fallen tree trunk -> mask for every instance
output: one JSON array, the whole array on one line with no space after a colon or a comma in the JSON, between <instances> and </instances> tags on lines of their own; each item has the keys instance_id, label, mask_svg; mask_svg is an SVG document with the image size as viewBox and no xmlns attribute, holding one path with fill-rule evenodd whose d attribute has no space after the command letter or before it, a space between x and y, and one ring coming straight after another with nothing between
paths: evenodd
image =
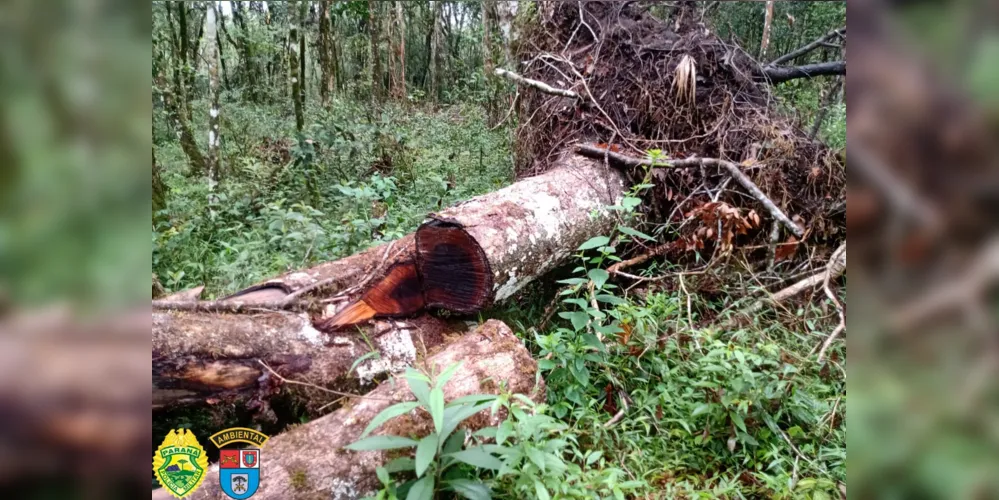
<instances>
[{"instance_id":1,"label":"fallen tree trunk","mask_svg":"<svg viewBox=\"0 0 999 500\"><path fill-rule=\"evenodd\" d=\"M256 499L329 498L338 499L354 499L373 493L380 486L374 471L388 460L384 451L355 452L343 448L360 438L362 431L379 412L395 403L415 400L405 379L399 376L391 383L384 383L355 404L271 438L261 452L264 474L257 492L252 497ZM500 389L499 380L511 393L524 394L537 401L544 398L544 384L536 382L537 364L528 351L505 324L497 320L491 320L427 359L428 368L438 373L455 363L463 363L444 388L445 402L464 396L484 393L497 394ZM372 435L397 435L423 437L435 428L429 414L419 408L385 423ZM201 487L190 498L199 500L228 498L220 491L217 465L212 465ZM474 430L501 423L498 416L490 417L487 409L462 423L463 428Z\"/></svg>"},{"instance_id":2,"label":"fallen tree trunk","mask_svg":"<svg viewBox=\"0 0 999 500\"><path fill-rule=\"evenodd\" d=\"M440 344L441 335L427 335L427 330L452 334L462 329L442 326L430 318L415 329L409 326L413 321L385 322L362 326L363 334L353 328L331 333L320 332L313 327L314 321L331 316L364 291L365 287L393 264L413 258L415 244L412 234L400 239L340 260L280 276L218 301L154 302L152 333L154 390L156 407L225 397L229 402L246 397L261 399L269 394L263 361L283 376L319 386L349 390L357 385L358 373L347 374L354 361L372 351L364 338L373 339L381 358L364 360L357 369L366 380L413 361L416 346ZM491 301L503 301L558 265L582 243L613 228L615 217L604 207L618 203L624 191L622 174L595 161L568 153L558 162L559 168L461 203L435 215L459 222L484 250L494 276ZM298 313L288 309L312 311Z\"/></svg>"}]
</instances>

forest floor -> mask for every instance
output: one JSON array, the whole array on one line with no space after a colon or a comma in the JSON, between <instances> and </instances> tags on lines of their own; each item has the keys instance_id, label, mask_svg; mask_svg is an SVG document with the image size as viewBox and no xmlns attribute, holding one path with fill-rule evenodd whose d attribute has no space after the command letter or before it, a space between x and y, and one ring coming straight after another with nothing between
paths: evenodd
<instances>
[{"instance_id":1,"label":"forest floor","mask_svg":"<svg viewBox=\"0 0 999 500\"><path fill-rule=\"evenodd\" d=\"M546 433L520 427L519 443L537 464L493 481L493 496L507 498L535 497L539 483L546 489L564 483L635 498L730 497L835 497L845 490L845 347L833 347L825 364L816 363L814 352L835 324L836 310L806 293L801 301L761 312L749 321L730 321L731 315L759 297L757 284L722 285L704 294L711 273L670 273L669 263L655 263L634 272L651 278L647 281L611 280L606 308L623 326L624 331L599 343L570 325L571 281L532 285L518 297L481 315L505 320L535 355L548 386L548 404L534 409L553 423ZM169 292L206 284L205 298L220 296L286 271L342 257L413 231L428 212L509 184L514 178L510 125L490 131L480 106L468 104L431 111L418 107L388 106L372 117L365 102L333 101L328 110L308 109L314 124L296 142L288 110L277 106L229 106L224 165L232 175L211 193L200 176L188 176L185 158L174 137L154 137L169 192L168 204L153 232L153 272ZM194 421L181 410L159 415L154 425L208 427L249 424L250 413L233 408L213 422ZM569 464L566 470L545 469L547 454ZM193 126L202 131L208 117L194 115Z\"/></svg>"}]
</instances>

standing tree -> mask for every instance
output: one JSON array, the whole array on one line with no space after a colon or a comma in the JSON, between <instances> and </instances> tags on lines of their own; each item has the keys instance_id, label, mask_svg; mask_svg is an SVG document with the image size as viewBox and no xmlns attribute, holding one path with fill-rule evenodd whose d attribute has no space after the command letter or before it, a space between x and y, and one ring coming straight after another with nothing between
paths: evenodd
<instances>
[{"instance_id":1,"label":"standing tree","mask_svg":"<svg viewBox=\"0 0 999 500\"><path fill-rule=\"evenodd\" d=\"M763 59L765 58L770 41L774 8L774 4L773 0L769 0L766 2L765 13L763 31L761 40L759 58Z\"/></svg>"},{"instance_id":2,"label":"standing tree","mask_svg":"<svg viewBox=\"0 0 999 500\"><path fill-rule=\"evenodd\" d=\"M380 16L378 15L379 3L374 0L368 0L368 26L370 38L371 66L372 84L371 95L373 103L379 103L383 100L382 83L382 71L379 53L379 41L380 31L379 26L380 20Z\"/></svg>"},{"instance_id":3,"label":"standing tree","mask_svg":"<svg viewBox=\"0 0 999 500\"><path fill-rule=\"evenodd\" d=\"M327 0L322 0L319 6L319 33L318 48L322 79L319 87L321 104L325 108L328 103L329 93L333 90L335 82L335 74L332 61L332 48L331 23L329 9L331 3Z\"/></svg>"},{"instance_id":4,"label":"standing tree","mask_svg":"<svg viewBox=\"0 0 999 500\"><path fill-rule=\"evenodd\" d=\"M301 89L301 79L299 73L300 63L298 54L299 48L298 37L299 25L303 16L288 15L290 25L289 34L287 39L288 55L288 60L292 90L291 95L294 107L296 126L296 130L300 132L304 129L304 113Z\"/></svg>"},{"instance_id":5,"label":"standing tree","mask_svg":"<svg viewBox=\"0 0 999 500\"><path fill-rule=\"evenodd\" d=\"M261 102L261 97L260 86L257 81L258 76L256 68L256 64L253 48L250 42L249 32L244 11L243 2L232 2L232 13L233 19L238 28L237 34L238 46L242 60L242 75L239 80L241 81L243 86L248 88L247 95L252 102Z\"/></svg>"},{"instance_id":6,"label":"standing tree","mask_svg":"<svg viewBox=\"0 0 999 500\"><path fill-rule=\"evenodd\" d=\"M406 64L405 49L405 22L403 13L402 2L396 0L394 3L392 25L393 25L391 45L393 45L390 57L395 59L394 61L395 73L392 78L392 94L395 99L405 99L406 95L406 83L405 68Z\"/></svg>"},{"instance_id":7,"label":"standing tree","mask_svg":"<svg viewBox=\"0 0 999 500\"><path fill-rule=\"evenodd\" d=\"M179 35L174 28L171 2L167 2L168 21L174 52L172 59L174 84L173 95L165 97L175 124L182 148L188 158L192 171L196 173L204 172L206 168L206 162L197 145L190 124L190 109L188 95L185 88L185 80L184 75L186 62L184 47L186 46L184 34L186 30L181 29ZM178 4L178 19L183 20L185 7ZM186 26L185 22L180 22L181 26Z\"/></svg>"},{"instance_id":8,"label":"standing tree","mask_svg":"<svg viewBox=\"0 0 999 500\"><path fill-rule=\"evenodd\" d=\"M429 75L429 84L428 93L432 102L436 104L439 97L439 90L441 74L441 57L440 50L442 46L442 39L441 18L443 1L430 1L431 23L431 35L428 53L429 53L428 69Z\"/></svg>"},{"instance_id":9,"label":"standing tree","mask_svg":"<svg viewBox=\"0 0 999 500\"><path fill-rule=\"evenodd\" d=\"M304 109L307 79L306 68L306 45L305 41L306 35L306 21L309 10L309 6L310 2L304 1L300 1L298 15L299 36L298 40L299 48L299 57L300 79L299 98Z\"/></svg>"},{"instance_id":10,"label":"standing tree","mask_svg":"<svg viewBox=\"0 0 999 500\"><path fill-rule=\"evenodd\" d=\"M219 151L220 141L220 130L219 125L220 119L219 96L220 91L219 78L219 65L220 59L219 44L206 43L208 50L207 59L211 105L209 116L209 122L207 160L206 165L210 192L218 182L220 177L221 164ZM208 40L216 40L217 32L216 24L217 10L217 2L209 2L205 17L205 30Z\"/></svg>"}]
</instances>

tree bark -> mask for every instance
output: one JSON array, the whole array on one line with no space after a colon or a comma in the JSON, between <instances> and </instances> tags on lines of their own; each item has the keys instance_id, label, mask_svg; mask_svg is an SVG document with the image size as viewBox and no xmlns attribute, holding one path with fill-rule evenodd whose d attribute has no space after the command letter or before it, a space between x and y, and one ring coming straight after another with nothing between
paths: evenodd
<instances>
[{"instance_id":1,"label":"tree bark","mask_svg":"<svg viewBox=\"0 0 999 500\"><path fill-rule=\"evenodd\" d=\"M228 72L225 58L224 47L223 34L228 38L228 34L225 27L225 16L221 15L217 10L216 15L218 31L216 35L216 41L221 72L222 80L225 89L231 89L228 78Z\"/></svg>"},{"instance_id":2,"label":"tree bark","mask_svg":"<svg viewBox=\"0 0 999 500\"><path fill-rule=\"evenodd\" d=\"M396 99L401 100L406 99L406 83L405 66L406 62L405 49L405 22L402 7L402 2L394 1L394 27L393 33L397 38L395 44L394 51L396 74L393 79L393 94Z\"/></svg>"},{"instance_id":3,"label":"tree bark","mask_svg":"<svg viewBox=\"0 0 999 500\"><path fill-rule=\"evenodd\" d=\"M846 75L846 61L834 61L836 62L819 63L800 66L788 67L770 67L760 68L758 76L770 83L775 84L799 78L810 78L818 76L841 75Z\"/></svg>"},{"instance_id":4,"label":"tree bark","mask_svg":"<svg viewBox=\"0 0 999 500\"><path fill-rule=\"evenodd\" d=\"M769 46L772 24L774 8L774 4L773 0L767 0L765 8L765 15L763 31L761 41L759 58L764 59Z\"/></svg>"},{"instance_id":5,"label":"tree bark","mask_svg":"<svg viewBox=\"0 0 999 500\"><path fill-rule=\"evenodd\" d=\"M333 67L331 59L332 46L330 28L329 1L325 0L320 2L319 21L319 39L318 43L319 57L322 74L322 80L319 87L321 105L325 108L328 104L329 94L333 89L335 76L333 72Z\"/></svg>"},{"instance_id":6,"label":"tree bark","mask_svg":"<svg viewBox=\"0 0 999 500\"><path fill-rule=\"evenodd\" d=\"M243 61L242 74L240 81L244 88L248 88L248 94L251 101L259 103L261 99L259 88L258 75L256 68L256 63L249 39L249 31L244 17L242 3L237 1L232 3L232 10L233 18L238 27L237 37L239 41L239 48Z\"/></svg>"},{"instance_id":7,"label":"tree bark","mask_svg":"<svg viewBox=\"0 0 999 500\"><path fill-rule=\"evenodd\" d=\"M308 316L280 309L275 303L293 294L320 317L331 317L396 262L413 259L414 241L412 234L401 239L340 260L280 276L215 303L194 302L187 312L154 309L152 331L159 404L172 404L222 396L251 397L261 388L257 378L262 373L257 358L278 364L294 378L302 378L313 383L348 388L359 383L346 375L353 360L369 351L356 330L324 334L315 330ZM605 207L619 202L625 187L620 173L594 160L567 153L556 169L444 210L437 215L459 221L483 249L493 272L492 302L509 299L529 283L558 266L586 240L610 232L617 220ZM368 329L368 338L387 326L376 322L374 330ZM397 339L406 326L395 326ZM403 320L402 325L423 320ZM228 312L221 312L219 306L228 306ZM172 307L158 302L157 308ZM219 373L233 373L231 379Z\"/></svg>"},{"instance_id":8,"label":"tree bark","mask_svg":"<svg viewBox=\"0 0 999 500\"><path fill-rule=\"evenodd\" d=\"M209 123L206 165L209 188L209 192L213 191L220 178L220 129L219 125L220 119L219 96L220 91L219 78L219 44L214 44L210 42L216 40L217 33L216 14L216 3L212 2L208 5L204 21L207 27L208 65L211 106L209 116Z\"/></svg>"},{"instance_id":9,"label":"tree bark","mask_svg":"<svg viewBox=\"0 0 999 500\"><path fill-rule=\"evenodd\" d=\"M439 97L439 92L441 73L440 60L441 58L439 52L441 45L441 24L442 6L443 2L439 1L431 1L431 37L429 49L429 54L428 71L430 72L428 93L432 103L437 104Z\"/></svg>"},{"instance_id":10,"label":"tree bark","mask_svg":"<svg viewBox=\"0 0 999 500\"><path fill-rule=\"evenodd\" d=\"M298 37L298 32L301 20L301 16L296 16L293 12L289 14L290 27L288 39L288 61L290 73L292 91L291 95L293 102L295 117L297 131L302 132L304 125L304 116L303 103L301 99L301 90L302 86L301 77L299 73L300 63L298 55L299 48Z\"/></svg>"},{"instance_id":11,"label":"tree bark","mask_svg":"<svg viewBox=\"0 0 999 500\"><path fill-rule=\"evenodd\" d=\"M387 462L391 455L382 451L356 452L343 449L358 439L366 426L380 411L395 403L415 400L405 379L399 376L391 383L384 383L354 404L270 438L262 451L267 461L267 481L261 481L255 499L321 498L354 499L374 493L380 485L375 473L376 468ZM501 389L499 381L512 393L525 395L536 401L544 399L544 382L536 383L537 365L529 352L505 324L496 320L489 320L477 329L427 359L426 366L437 373L456 363L462 364L444 388L445 402L473 394L497 394ZM371 435L425 436L435 428L425 410L418 409L388 421ZM220 490L217 465L212 465L207 478L191 498L197 500L227 498ZM501 423L503 415L490 416L487 409L462 423L460 429L476 430Z\"/></svg>"},{"instance_id":12,"label":"tree bark","mask_svg":"<svg viewBox=\"0 0 999 500\"><path fill-rule=\"evenodd\" d=\"M308 80L306 68L306 22L308 14L309 2L303 0L299 4L299 37L298 41L299 49L299 68L300 80L299 97L304 112L305 98L307 94L307 80Z\"/></svg>"},{"instance_id":13,"label":"tree bark","mask_svg":"<svg viewBox=\"0 0 999 500\"><path fill-rule=\"evenodd\" d=\"M372 98L372 102L376 104L382 102L383 98L382 85L382 71L379 53L380 22L381 22L378 12L380 4L374 0L368 0L368 26L370 38L371 66L372 87L371 92Z\"/></svg>"}]
</instances>

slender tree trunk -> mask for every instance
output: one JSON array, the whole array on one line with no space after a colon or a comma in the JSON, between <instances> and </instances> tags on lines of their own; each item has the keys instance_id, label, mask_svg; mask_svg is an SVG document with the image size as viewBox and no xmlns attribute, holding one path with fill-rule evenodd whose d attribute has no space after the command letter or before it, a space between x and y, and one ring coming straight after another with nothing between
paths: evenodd
<instances>
[{"instance_id":1,"label":"slender tree trunk","mask_svg":"<svg viewBox=\"0 0 999 500\"><path fill-rule=\"evenodd\" d=\"M187 7L186 3L179 3L177 6L179 27L178 36L180 44L178 58L179 56L180 75L183 79L179 81L179 85L188 89L192 89L193 81L193 74L189 57L190 53L188 33L189 33L187 19ZM186 91L176 92L184 101L181 110L188 123L192 117L189 102L190 97Z\"/></svg>"},{"instance_id":2,"label":"slender tree trunk","mask_svg":"<svg viewBox=\"0 0 999 500\"><path fill-rule=\"evenodd\" d=\"M225 21L224 16L217 11L216 14L216 18L218 26L218 32L216 35L216 40L223 84L225 89L231 89L228 78L228 73L224 53L223 34L225 31Z\"/></svg>"},{"instance_id":3,"label":"slender tree trunk","mask_svg":"<svg viewBox=\"0 0 999 500\"><path fill-rule=\"evenodd\" d=\"M379 103L383 101L382 84L382 69L379 54L380 21L379 10L379 3L374 0L368 0L368 26L370 37L370 41L372 80L372 99L373 103Z\"/></svg>"},{"instance_id":4,"label":"slender tree trunk","mask_svg":"<svg viewBox=\"0 0 999 500\"><path fill-rule=\"evenodd\" d=\"M301 99L301 79L299 73L300 64L298 52L299 48L298 40L299 36L298 31L302 16L289 15L290 28L287 40L288 54L288 62L291 75L290 77L292 90L291 95L293 101L297 131L301 132L304 127L304 116L303 103Z\"/></svg>"},{"instance_id":5,"label":"slender tree trunk","mask_svg":"<svg viewBox=\"0 0 999 500\"><path fill-rule=\"evenodd\" d=\"M174 31L172 21L170 27L171 38L174 43L174 53L171 59L173 64L173 95L166 95L166 101L175 126L182 149L188 158L192 173L200 174L206 171L206 162L197 145L189 122L190 111L185 84L184 69L186 62L184 47L186 47L185 38ZM186 18L183 13L185 9L183 5L178 5L178 23L186 28L186 21L181 21ZM167 2L168 18L172 20L171 2Z\"/></svg>"},{"instance_id":6,"label":"slender tree trunk","mask_svg":"<svg viewBox=\"0 0 999 500\"><path fill-rule=\"evenodd\" d=\"M329 25L330 21L329 16L329 1L324 0L320 2L319 21L319 34L318 47L320 64L322 72L322 80L319 87L321 105L325 108L328 104L329 93L333 90L334 77L331 59L331 39Z\"/></svg>"},{"instance_id":7,"label":"slender tree trunk","mask_svg":"<svg viewBox=\"0 0 999 500\"><path fill-rule=\"evenodd\" d=\"M166 195L167 191L166 186L162 179L160 169L155 157L155 150L151 148L152 168L152 219L154 224L162 217L156 213L166 208Z\"/></svg>"},{"instance_id":8,"label":"slender tree trunk","mask_svg":"<svg viewBox=\"0 0 999 500\"><path fill-rule=\"evenodd\" d=\"M498 88L494 79L494 68L492 34L495 15L495 0L483 0L482 5L482 24L483 34L482 41L483 63L485 72L485 76L484 80L487 88L487 109L488 123L491 125L495 124L498 118L497 108Z\"/></svg>"},{"instance_id":9,"label":"slender tree trunk","mask_svg":"<svg viewBox=\"0 0 999 500\"><path fill-rule=\"evenodd\" d=\"M405 22L403 13L402 2L398 1L394 1L395 25L395 33L397 37L397 43L395 47L395 51L397 74L393 91L397 99L404 100L407 94L406 89L406 81L405 68L406 64L405 49Z\"/></svg>"},{"instance_id":10,"label":"slender tree trunk","mask_svg":"<svg viewBox=\"0 0 999 500\"><path fill-rule=\"evenodd\" d=\"M240 78L240 82L247 91L249 97L252 102L261 102L261 97L259 87L261 83L257 80L258 76L256 68L256 63L249 39L249 33L243 12L242 2L232 2L232 12L233 18L238 28L237 36L239 41L239 48L243 61L242 74Z\"/></svg>"},{"instance_id":11,"label":"slender tree trunk","mask_svg":"<svg viewBox=\"0 0 999 500\"><path fill-rule=\"evenodd\" d=\"M389 4L387 13L383 18L384 25L383 34L386 45L388 84L387 90L389 98L395 98L397 85L396 56L394 47L395 43L394 31L395 33L394 10L393 5Z\"/></svg>"},{"instance_id":12,"label":"slender tree trunk","mask_svg":"<svg viewBox=\"0 0 999 500\"><path fill-rule=\"evenodd\" d=\"M439 90L441 74L440 60L441 58L439 52L441 45L441 20L443 1L431 1L431 8L432 17L431 24L431 40L429 50L430 58L428 66L428 70L430 73L428 92L433 103L436 104L439 98Z\"/></svg>"},{"instance_id":13,"label":"slender tree trunk","mask_svg":"<svg viewBox=\"0 0 999 500\"><path fill-rule=\"evenodd\" d=\"M512 61L511 42L517 36L514 32L515 27L514 22L518 9L519 5L517 1L500 0L497 4L497 15L498 23L502 37L501 41L504 57L504 65L509 69L513 69Z\"/></svg>"},{"instance_id":14,"label":"slender tree trunk","mask_svg":"<svg viewBox=\"0 0 999 500\"><path fill-rule=\"evenodd\" d=\"M219 78L220 44L213 44L209 42L205 45L209 48L207 56L211 105L209 116L209 123L206 167L210 192L214 189L221 176L220 145L220 116L219 97L220 91ZM206 11L205 20L207 40L211 41L217 39L216 2L210 2Z\"/></svg>"},{"instance_id":15,"label":"slender tree trunk","mask_svg":"<svg viewBox=\"0 0 999 500\"><path fill-rule=\"evenodd\" d=\"M192 39L191 51L188 55L189 61L187 80L187 86L191 91L192 97L196 82L195 80L197 68L199 67L200 61L199 57L201 46L201 41L204 34L205 22L204 24L206 13L201 16L200 22L192 24L198 26L197 35ZM202 7L202 2L194 2L195 9ZM192 10L193 13L198 10Z\"/></svg>"},{"instance_id":16,"label":"slender tree trunk","mask_svg":"<svg viewBox=\"0 0 999 500\"><path fill-rule=\"evenodd\" d=\"M299 98L302 104L303 110L305 105L305 97L307 92L306 51L306 30L305 25L307 18L309 2L305 1L301 1L299 5L299 52L300 80Z\"/></svg>"},{"instance_id":17,"label":"slender tree trunk","mask_svg":"<svg viewBox=\"0 0 999 500\"><path fill-rule=\"evenodd\" d=\"M769 45L771 32L774 8L774 4L773 0L768 0L766 3L764 25L761 41L759 58L762 60L766 57L767 50Z\"/></svg>"}]
</instances>

